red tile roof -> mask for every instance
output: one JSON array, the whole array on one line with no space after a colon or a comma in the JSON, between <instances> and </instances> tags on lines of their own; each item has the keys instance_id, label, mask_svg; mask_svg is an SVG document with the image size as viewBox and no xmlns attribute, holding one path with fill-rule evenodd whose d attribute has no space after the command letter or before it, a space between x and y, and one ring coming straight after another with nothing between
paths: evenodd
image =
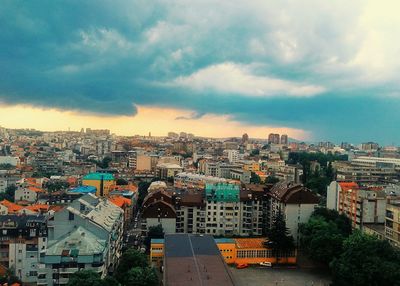
<instances>
[{"instance_id":1,"label":"red tile roof","mask_svg":"<svg viewBox=\"0 0 400 286\"><path fill-rule=\"evenodd\" d=\"M357 183L353 182L339 182L339 184L342 190L345 191L352 189L359 189L359 187Z\"/></svg>"}]
</instances>

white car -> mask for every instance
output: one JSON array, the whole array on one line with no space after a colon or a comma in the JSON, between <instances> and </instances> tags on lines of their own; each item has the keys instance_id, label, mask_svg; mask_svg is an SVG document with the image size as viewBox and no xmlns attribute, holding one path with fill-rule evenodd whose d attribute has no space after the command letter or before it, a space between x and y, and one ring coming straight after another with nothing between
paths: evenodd
<instances>
[{"instance_id":1,"label":"white car","mask_svg":"<svg viewBox=\"0 0 400 286\"><path fill-rule=\"evenodd\" d=\"M258 264L261 266L266 267L272 267L272 263L270 262L264 261L266 262L262 262Z\"/></svg>"}]
</instances>

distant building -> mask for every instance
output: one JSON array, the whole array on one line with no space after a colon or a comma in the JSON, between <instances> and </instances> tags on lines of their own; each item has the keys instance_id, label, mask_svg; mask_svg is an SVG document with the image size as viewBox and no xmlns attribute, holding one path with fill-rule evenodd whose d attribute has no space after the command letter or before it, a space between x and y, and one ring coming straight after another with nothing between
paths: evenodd
<instances>
[{"instance_id":1,"label":"distant building","mask_svg":"<svg viewBox=\"0 0 400 286\"><path fill-rule=\"evenodd\" d=\"M242 135L242 143L244 143L248 142L249 138L249 137L247 133L246 133Z\"/></svg>"},{"instance_id":2,"label":"distant building","mask_svg":"<svg viewBox=\"0 0 400 286\"><path fill-rule=\"evenodd\" d=\"M181 172L182 172L183 168L180 165L172 163L159 163L156 167L156 172L157 176L161 179L165 179L172 178L177 174Z\"/></svg>"},{"instance_id":3,"label":"distant building","mask_svg":"<svg viewBox=\"0 0 400 286\"><path fill-rule=\"evenodd\" d=\"M282 136L281 134L280 143L280 144L285 145L289 144L288 143L288 135L284 134Z\"/></svg>"},{"instance_id":4,"label":"distant building","mask_svg":"<svg viewBox=\"0 0 400 286\"><path fill-rule=\"evenodd\" d=\"M280 144L280 135L278 134L270 133L268 137L268 143L271 144Z\"/></svg>"},{"instance_id":5,"label":"distant building","mask_svg":"<svg viewBox=\"0 0 400 286\"><path fill-rule=\"evenodd\" d=\"M229 163L236 163L238 161L239 157L239 151L237 150L227 150L228 159Z\"/></svg>"},{"instance_id":6,"label":"distant building","mask_svg":"<svg viewBox=\"0 0 400 286\"><path fill-rule=\"evenodd\" d=\"M9 156L0 156L0 165L10 165L15 167L16 166L20 164L20 160L19 157Z\"/></svg>"}]
</instances>

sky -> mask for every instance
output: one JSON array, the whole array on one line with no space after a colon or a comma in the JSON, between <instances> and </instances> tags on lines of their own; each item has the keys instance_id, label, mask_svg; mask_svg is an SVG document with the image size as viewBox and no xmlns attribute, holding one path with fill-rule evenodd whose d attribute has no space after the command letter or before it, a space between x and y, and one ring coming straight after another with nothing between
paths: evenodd
<instances>
[{"instance_id":1,"label":"sky","mask_svg":"<svg viewBox=\"0 0 400 286\"><path fill-rule=\"evenodd\" d=\"M120 135L148 134L165 135L169 131L184 131L203 136L218 137L240 136L246 132L251 137L266 138L270 132L287 133L290 137L308 141L361 142L373 140L383 144L400 144L400 16L400 2L396 0L356 0L350 1L290 0L214 1L206 0L60 1L31 1L3 0L0 9L0 125L9 128L34 128L44 130L79 130L83 127L108 128Z\"/></svg>"}]
</instances>

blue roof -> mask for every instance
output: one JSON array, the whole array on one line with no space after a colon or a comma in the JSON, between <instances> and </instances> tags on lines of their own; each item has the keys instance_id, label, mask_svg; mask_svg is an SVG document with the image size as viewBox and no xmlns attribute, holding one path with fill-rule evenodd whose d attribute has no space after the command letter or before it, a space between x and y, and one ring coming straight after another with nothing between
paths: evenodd
<instances>
[{"instance_id":1,"label":"blue roof","mask_svg":"<svg viewBox=\"0 0 400 286\"><path fill-rule=\"evenodd\" d=\"M83 177L83 180L101 180L103 177L103 180L114 180L114 176L112 174L106 173L89 173Z\"/></svg>"},{"instance_id":2,"label":"blue roof","mask_svg":"<svg viewBox=\"0 0 400 286\"><path fill-rule=\"evenodd\" d=\"M235 243L235 240L231 238L214 238L214 240L216 244L221 243Z\"/></svg>"},{"instance_id":3,"label":"blue roof","mask_svg":"<svg viewBox=\"0 0 400 286\"><path fill-rule=\"evenodd\" d=\"M83 194L90 193L96 193L96 188L92 186L81 186L77 187L73 189L69 190L69 192L76 193L85 193Z\"/></svg>"},{"instance_id":4,"label":"blue roof","mask_svg":"<svg viewBox=\"0 0 400 286\"><path fill-rule=\"evenodd\" d=\"M151 243L161 243L159 244L164 243L164 239L153 239L155 238L151 239Z\"/></svg>"}]
</instances>

